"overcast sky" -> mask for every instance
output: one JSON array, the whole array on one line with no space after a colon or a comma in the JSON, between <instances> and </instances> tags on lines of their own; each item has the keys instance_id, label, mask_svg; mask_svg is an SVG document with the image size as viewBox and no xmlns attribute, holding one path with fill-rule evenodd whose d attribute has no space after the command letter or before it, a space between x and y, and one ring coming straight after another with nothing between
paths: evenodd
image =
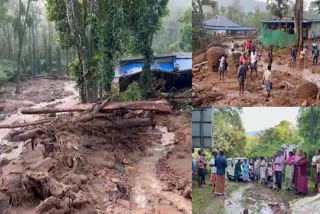
<instances>
[{"instance_id":1,"label":"overcast sky","mask_svg":"<svg viewBox=\"0 0 320 214\"><path fill-rule=\"evenodd\" d=\"M290 121L294 126L298 125L296 120L298 115L298 112L299 108L295 107L249 107L247 108L243 108L243 112L241 115L244 127L246 130L246 132L258 131L265 130L265 129L273 127L278 124L282 121L285 120Z\"/></svg>"}]
</instances>

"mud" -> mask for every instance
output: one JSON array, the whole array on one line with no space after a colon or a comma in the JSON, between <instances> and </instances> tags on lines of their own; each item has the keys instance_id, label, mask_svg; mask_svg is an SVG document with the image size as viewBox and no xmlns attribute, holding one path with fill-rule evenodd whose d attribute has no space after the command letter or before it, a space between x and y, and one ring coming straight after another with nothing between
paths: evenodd
<instances>
[{"instance_id":1,"label":"mud","mask_svg":"<svg viewBox=\"0 0 320 214\"><path fill-rule=\"evenodd\" d=\"M208 70L207 66L202 67L199 71L193 72L193 86L192 101L194 106L231 106L233 107L246 106L319 106L318 93L314 93L314 89L306 96L296 96L299 92L299 86L305 84L312 83L320 87L320 75L318 72L319 65L312 65L311 59L309 56L305 63L306 65L304 69L300 69L289 65L290 59L290 52L286 50L281 50L274 53L274 63L272 64L273 82L273 88L270 99L266 101L266 92L262 83L262 79L263 73L267 66L265 62L267 57L267 51L262 49L262 56L260 61L258 61L258 76L254 75L250 76L250 70L248 71L245 86L245 94L241 96L239 94L239 86L237 78L237 71L231 65L226 73L224 81L220 81L217 69L212 72ZM243 44L243 39L234 39L234 43ZM229 47L231 39L227 39L223 44ZM240 47L236 49L236 53L241 51ZM226 52L230 52L229 48L224 48Z\"/></svg>"},{"instance_id":2,"label":"mud","mask_svg":"<svg viewBox=\"0 0 320 214\"><path fill-rule=\"evenodd\" d=\"M0 202L5 208L7 214L48 213L191 213L191 183L189 174L191 166L191 156L189 157L191 145L191 131L190 114L178 113L170 115L156 115L155 119L157 124L157 128L135 128L127 130L109 130L101 129L101 125L105 124L98 120L74 126L71 119L79 114L57 114L56 123L37 127L42 129L46 128L49 133L59 133L55 137L54 144L48 148L48 143L53 141L49 138L37 140L34 151L30 142L10 142L3 139L13 131L6 129L0 130L1 141L0 146ZM46 80L39 80L37 87L30 83L26 84L24 91L29 92L18 97L8 95L4 102L9 103L13 100L19 104L16 109L5 113L6 119L1 124L37 120L43 116L27 116L20 114L21 108L29 106L40 107L51 106L64 107L78 103L78 96L73 82L56 80L49 84ZM42 86L38 84L43 84L44 91L48 94L48 90L59 91L54 100L44 94L34 100L30 94L36 89ZM171 177L170 182L165 182L165 177ZM128 117L136 117L131 112ZM52 88L52 84L60 88ZM45 132L43 136L51 136ZM120 115L110 115L115 118ZM167 185L172 188L163 188ZM64 123L65 119L70 122ZM12 132L20 131L16 129Z\"/></svg>"}]
</instances>

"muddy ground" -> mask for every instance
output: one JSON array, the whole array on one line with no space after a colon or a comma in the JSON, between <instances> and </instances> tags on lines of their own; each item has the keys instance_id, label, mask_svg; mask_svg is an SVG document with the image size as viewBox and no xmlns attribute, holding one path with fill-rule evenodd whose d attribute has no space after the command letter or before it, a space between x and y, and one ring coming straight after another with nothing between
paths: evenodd
<instances>
[{"instance_id":1,"label":"muddy ground","mask_svg":"<svg viewBox=\"0 0 320 214\"><path fill-rule=\"evenodd\" d=\"M31 142L8 142L5 137L12 131L8 129L0 129L0 213L16 214L43 213L191 213L191 158L190 154L191 142L191 113L181 111L169 115L163 114L156 114L156 127L134 128L126 130L93 130L97 122L85 123L75 127L68 127L59 137L61 144L66 142L67 146L54 147L50 153L39 141L33 151ZM9 84L1 89L2 120L0 124L10 124L33 121L49 116L29 115L22 115L20 111L22 107L66 107L74 105L80 101L73 82L68 80L36 79L27 81L22 83L22 94L17 97L14 93L14 84ZM73 117L77 115L69 115L57 114L57 121L64 117ZM142 112L130 112L124 116L131 117ZM76 157L78 161L74 163L72 157Z\"/></svg>"},{"instance_id":2,"label":"muddy ground","mask_svg":"<svg viewBox=\"0 0 320 214\"><path fill-rule=\"evenodd\" d=\"M300 96L302 88L297 86L310 82L319 87L320 83L320 65L312 65L311 56L311 50L308 54L304 69L289 65L290 59L290 53L289 49L279 49L274 51L274 57L272 66L273 84L272 97L266 102L266 92L262 83L262 79L263 73L267 66L267 50L261 47L262 55L261 60L258 61L258 76L253 75L250 78L250 69L245 84L245 95L239 96L239 86L237 78L237 72L235 68L229 68L224 81L219 81L219 74L216 68L212 73L208 70L207 66L203 66L199 71L193 71L193 85L192 102L194 106L235 106L233 107L244 106L319 106L319 100L317 97L318 93L313 93ZM220 42L209 45L215 47L222 47L231 58L230 47L231 38L220 38ZM243 44L244 38L235 38L234 41L237 44ZM242 50L239 47L234 51L238 53ZM299 63L299 57L296 62Z\"/></svg>"},{"instance_id":3,"label":"muddy ground","mask_svg":"<svg viewBox=\"0 0 320 214\"><path fill-rule=\"evenodd\" d=\"M309 185L309 191L308 195L303 197L295 195L293 192L288 192L284 190L279 193L257 183L239 183L228 181L226 183L226 197L224 198L214 195L212 192L213 186L207 185L200 189L197 186L196 179L193 182L193 212L199 214L207 214L211 213L222 214L243 214L244 209L248 209L250 214L260 213L263 214L286 214L297 213L297 204L300 204L299 208L302 213L317 213L319 206L316 205L317 202L314 197L318 198L312 190L311 185ZM313 200L312 209L307 210L307 207L311 207L311 203L302 208L301 204L305 201L310 201ZM209 184L209 177L207 177L207 184Z\"/></svg>"}]
</instances>

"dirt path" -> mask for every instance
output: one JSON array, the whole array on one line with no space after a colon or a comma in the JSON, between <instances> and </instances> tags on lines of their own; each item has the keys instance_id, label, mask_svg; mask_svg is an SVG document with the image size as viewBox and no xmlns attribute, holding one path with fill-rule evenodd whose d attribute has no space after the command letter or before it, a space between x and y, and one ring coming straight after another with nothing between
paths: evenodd
<instances>
[{"instance_id":1,"label":"dirt path","mask_svg":"<svg viewBox=\"0 0 320 214\"><path fill-rule=\"evenodd\" d=\"M289 106L301 106L305 105L305 98L296 98L295 93L297 86L307 81L314 83L320 87L320 74L316 72L319 70L317 66L310 66L310 60L305 61L307 65L304 70L293 68L288 66L289 58L285 52L280 55L274 54L274 61L272 65L273 77L273 83L272 97L266 102L266 94L262 80L263 73L267 66L266 59L266 51L263 51L262 59L258 63L258 76L253 75L251 78L249 70L245 84L245 93L243 96L239 96L239 86L237 78L237 74L235 70L228 70L224 81L219 81L219 73L217 72L210 73L205 67L198 72L193 77L193 82L194 84L192 98L193 96L193 105L198 106L209 106L213 105L218 106ZM308 99L309 105L319 105L318 100L314 99ZM230 42L224 42L222 47L228 46ZM225 48L226 52L230 52L229 48ZM234 42L241 44L237 41Z\"/></svg>"},{"instance_id":2,"label":"dirt path","mask_svg":"<svg viewBox=\"0 0 320 214\"><path fill-rule=\"evenodd\" d=\"M38 80L32 80L29 82L24 82L23 85L28 85L29 87L24 90L21 95L10 94L5 96L5 119L0 121L0 125L7 124L13 124L16 122L29 122L36 121L42 117L39 115L27 115L21 114L21 108L33 106L31 107L39 108L48 106L65 107L75 105L79 103L78 92L75 87L75 83L73 81L47 80L46 79L42 80L36 79ZM23 150L23 142L17 142L13 144L9 142L4 139L5 137L12 129L0 129L0 145L14 148L8 153L1 153L0 158L6 158L10 160L16 159ZM58 86L62 86L62 89L58 90L55 94L56 99L53 98L51 93L45 93L49 91L53 93L55 92L55 88L52 87L56 84ZM4 91L12 91L11 84ZM39 88L43 88L42 89L44 93L38 94ZM12 102L14 105L19 107L18 109L12 108ZM42 102L39 101L46 100ZM39 95L39 97L35 96Z\"/></svg>"},{"instance_id":3,"label":"dirt path","mask_svg":"<svg viewBox=\"0 0 320 214\"><path fill-rule=\"evenodd\" d=\"M135 167L137 168L137 176L134 180L134 185L132 189L131 200L134 205L133 211L138 211L145 210L151 214L155 207L154 201L168 200L171 204L179 210L184 211L184 213L192 213L191 209L190 202L182 196L171 192L166 192L162 190L163 186L157 175L156 171L156 167L158 163L162 158L166 156L169 151L173 148L175 134L168 131L167 127L157 127L156 129L162 134L161 142L152 146L148 148L147 153L150 153L150 156L142 157L138 163Z\"/></svg>"}]
</instances>

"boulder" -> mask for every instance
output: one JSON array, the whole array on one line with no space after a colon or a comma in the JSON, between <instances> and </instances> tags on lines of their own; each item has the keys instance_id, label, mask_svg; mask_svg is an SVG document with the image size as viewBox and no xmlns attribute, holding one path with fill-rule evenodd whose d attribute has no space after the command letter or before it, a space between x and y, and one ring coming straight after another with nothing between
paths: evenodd
<instances>
[{"instance_id":1,"label":"boulder","mask_svg":"<svg viewBox=\"0 0 320 214\"><path fill-rule=\"evenodd\" d=\"M193 65L199 64L206 61L207 57L206 58L206 53L204 53L206 52L202 53L194 57L193 57L192 61Z\"/></svg>"},{"instance_id":2,"label":"boulder","mask_svg":"<svg viewBox=\"0 0 320 214\"><path fill-rule=\"evenodd\" d=\"M207 50L206 55L208 63L208 66L209 72L218 71L219 65L219 60L222 55L223 54L225 53L224 49L219 47L212 47Z\"/></svg>"},{"instance_id":3,"label":"boulder","mask_svg":"<svg viewBox=\"0 0 320 214\"><path fill-rule=\"evenodd\" d=\"M228 70L233 72L235 73L237 72L237 68L238 68L241 55L241 53L235 53L231 54L231 55L227 57L228 69Z\"/></svg>"},{"instance_id":4,"label":"boulder","mask_svg":"<svg viewBox=\"0 0 320 214\"><path fill-rule=\"evenodd\" d=\"M296 98L305 99L312 97L313 97L317 96L318 92L318 88L316 84L309 82L305 82L307 83L303 83L298 86L295 91L295 96Z\"/></svg>"}]
</instances>

